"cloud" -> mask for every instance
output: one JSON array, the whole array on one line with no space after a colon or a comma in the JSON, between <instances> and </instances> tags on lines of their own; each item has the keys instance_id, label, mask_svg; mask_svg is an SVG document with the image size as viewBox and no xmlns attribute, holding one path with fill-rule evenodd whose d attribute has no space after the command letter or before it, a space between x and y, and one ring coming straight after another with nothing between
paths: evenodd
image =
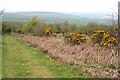
<instances>
[{"instance_id":1,"label":"cloud","mask_svg":"<svg viewBox=\"0 0 120 80\"><path fill-rule=\"evenodd\" d=\"M6 11L10 12L25 11L44 11L59 12L106 12L117 11L117 4L119 0L0 0L0 3L3 3L0 5L0 9L1 9L5 8L6 10Z\"/></svg>"}]
</instances>

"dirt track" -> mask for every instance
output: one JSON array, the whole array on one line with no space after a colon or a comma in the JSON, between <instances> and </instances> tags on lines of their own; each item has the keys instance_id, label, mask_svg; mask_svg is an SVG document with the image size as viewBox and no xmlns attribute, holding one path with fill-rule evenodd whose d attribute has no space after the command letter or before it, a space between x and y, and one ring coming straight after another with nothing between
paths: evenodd
<instances>
[{"instance_id":1,"label":"dirt track","mask_svg":"<svg viewBox=\"0 0 120 80\"><path fill-rule=\"evenodd\" d=\"M67 44L64 42L64 38L61 36L57 36L57 38L55 37L39 37L28 35L19 34L13 33L15 34L11 34L13 35L18 39L23 40L29 43L39 50L44 52L54 59L59 61L63 63L72 64L81 64L88 63L92 64L91 63L95 64L98 63L106 65L108 64L108 65L112 64L113 65L117 65L118 63L118 54L116 50L117 49L109 48L110 49L100 47L96 45L92 45L94 44L90 41L86 43L82 43L79 45L73 45ZM103 76L105 76L104 74ZM115 72L116 74L116 71Z\"/></svg>"}]
</instances>

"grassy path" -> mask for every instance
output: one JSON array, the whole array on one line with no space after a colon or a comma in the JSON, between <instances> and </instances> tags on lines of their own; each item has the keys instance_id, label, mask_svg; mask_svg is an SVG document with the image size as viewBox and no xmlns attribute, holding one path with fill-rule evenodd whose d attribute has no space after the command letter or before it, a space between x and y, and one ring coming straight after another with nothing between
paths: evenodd
<instances>
[{"instance_id":1,"label":"grassy path","mask_svg":"<svg viewBox=\"0 0 120 80\"><path fill-rule=\"evenodd\" d=\"M46 68L39 64L38 60L33 57L31 53L32 53L31 50L27 49L27 46L22 44L21 43L16 41L16 40L9 36L5 36L3 40L4 41L3 46L6 46L3 49L3 77L54 77ZM36 53L35 51L34 53Z\"/></svg>"},{"instance_id":2,"label":"grassy path","mask_svg":"<svg viewBox=\"0 0 120 80\"><path fill-rule=\"evenodd\" d=\"M73 71L70 67L66 66L62 66L58 64L52 60L48 59L46 55L41 52L41 53L37 51L33 48L24 42L23 41L19 41L12 37L8 35L4 35L3 38L3 53L2 58L3 58L2 62L3 60L3 66L2 64L3 69L2 70L3 74L3 78L45 78L45 77L49 78L64 77L62 78L71 77L88 77L80 73Z\"/></svg>"}]
</instances>

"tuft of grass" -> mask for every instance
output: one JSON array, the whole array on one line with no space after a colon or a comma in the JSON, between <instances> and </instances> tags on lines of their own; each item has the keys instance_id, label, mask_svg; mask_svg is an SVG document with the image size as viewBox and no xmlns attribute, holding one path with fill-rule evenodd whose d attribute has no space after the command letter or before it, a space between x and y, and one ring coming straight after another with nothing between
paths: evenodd
<instances>
[{"instance_id":1,"label":"tuft of grass","mask_svg":"<svg viewBox=\"0 0 120 80\"><path fill-rule=\"evenodd\" d=\"M112 64L108 65L109 68L116 69L116 66Z\"/></svg>"},{"instance_id":2,"label":"tuft of grass","mask_svg":"<svg viewBox=\"0 0 120 80\"><path fill-rule=\"evenodd\" d=\"M32 73L28 70L24 69L26 70L23 69L19 71L18 71L16 75L17 76L21 76L25 77L31 75Z\"/></svg>"}]
</instances>

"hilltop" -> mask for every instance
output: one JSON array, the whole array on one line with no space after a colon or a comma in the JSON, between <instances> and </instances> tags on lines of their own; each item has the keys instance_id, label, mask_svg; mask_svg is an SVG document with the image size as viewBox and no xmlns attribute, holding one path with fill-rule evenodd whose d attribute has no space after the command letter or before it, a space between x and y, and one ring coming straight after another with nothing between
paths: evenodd
<instances>
[{"instance_id":1,"label":"hilltop","mask_svg":"<svg viewBox=\"0 0 120 80\"><path fill-rule=\"evenodd\" d=\"M90 15L81 13L77 14L71 13L65 13L51 12L8 12L4 14L3 17L3 22L16 22L23 23L27 22L30 18L35 17L35 16L41 20L42 20L49 23L62 23L66 21L70 22L71 23L79 24L83 24L83 25L88 23L90 22L94 22L106 24L111 24L107 22L109 19L106 19L101 16L106 16L106 14L97 14L97 15L96 17L96 13L88 14ZM92 19L91 17L92 15Z\"/></svg>"}]
</instances>

